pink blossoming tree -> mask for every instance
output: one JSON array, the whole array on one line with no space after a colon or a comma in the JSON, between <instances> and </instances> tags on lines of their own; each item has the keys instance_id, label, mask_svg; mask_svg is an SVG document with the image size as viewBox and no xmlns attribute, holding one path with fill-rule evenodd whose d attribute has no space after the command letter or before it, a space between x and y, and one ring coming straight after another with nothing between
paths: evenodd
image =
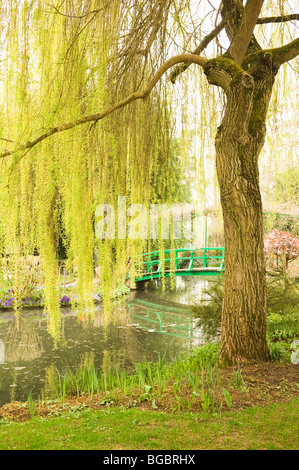
<instances>
[{"instance_id":1,"label":"pink blossoming tree","mask_svg":"<svg viewBox=\"0 0 299 470\"><path fill-rule=\"evenodd\" d=\"M264 246L266 255L270 262L272 261L272 266L276 262L276 269L284 273L285 274L288 267L289 262L295 260L299 255L299 239L290 233L284 231L280 231L276 229L266 235L264 242Z\"/></svg>"}]
</instances>

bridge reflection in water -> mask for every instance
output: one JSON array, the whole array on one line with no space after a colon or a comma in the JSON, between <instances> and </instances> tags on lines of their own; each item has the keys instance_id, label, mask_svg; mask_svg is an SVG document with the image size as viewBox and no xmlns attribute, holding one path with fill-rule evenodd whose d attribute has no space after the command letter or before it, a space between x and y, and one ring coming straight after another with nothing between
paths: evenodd
<instances>
[{"instance_id":1,"label":"bridge reflection in water","mask_svg":"<svg viewBox=\"0 0 299 470\"><path fill-rule=\"evenodd\" d=\"M180 308L169 305L157 304L139 299L134 298L134 299L126 305L129 308L132 320L137 322L138 326L143 328L150 332L155 332L171 336L183 338L197 343L202 341L200 329L196 328L190 309L184 308Z\"/></svg>"}]
</instances>

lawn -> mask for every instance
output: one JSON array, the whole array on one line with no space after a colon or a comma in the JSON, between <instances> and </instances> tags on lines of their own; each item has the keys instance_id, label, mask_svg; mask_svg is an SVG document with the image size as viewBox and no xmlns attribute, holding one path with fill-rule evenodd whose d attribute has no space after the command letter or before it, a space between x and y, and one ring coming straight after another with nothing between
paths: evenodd
<instances>
[{"instance_id":1,"label":"lawn","mask_svg":"<svg viewBox=\"0 0 299 470\"><path fill-rule=\"evenodd\" d=\"M202 413L178 412L172 414L166 412L108 407L101 410L95 410L77 407L58 416L38 417L22 422L12 422L6 419L0 420L0 450L14 449L19 450L144 450L273 450L298 450L299 438L298 428L299 400L294 399L287 402L249 408L237 411L228 411L219 416Z\"/></svg>"}]
</instances>

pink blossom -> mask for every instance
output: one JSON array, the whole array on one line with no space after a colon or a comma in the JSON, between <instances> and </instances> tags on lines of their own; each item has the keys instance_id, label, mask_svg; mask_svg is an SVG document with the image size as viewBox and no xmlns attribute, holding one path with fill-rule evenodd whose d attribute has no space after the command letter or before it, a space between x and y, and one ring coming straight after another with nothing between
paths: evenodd
<instances>
[{"instance_id":1,"label":"pink blossom","mask_svg":"<svg viewBox=\"0 0 299 470\"><path fill-rule=\"evenodd\" d=\"M266 255L271 258L276 255L277 261L282 261L285 256L286 265L297 257L299 256L299 239L290 233L284 231L280 231L276 229L266 235L264 242L264 246Z\"/></svg>"}]
</instances>

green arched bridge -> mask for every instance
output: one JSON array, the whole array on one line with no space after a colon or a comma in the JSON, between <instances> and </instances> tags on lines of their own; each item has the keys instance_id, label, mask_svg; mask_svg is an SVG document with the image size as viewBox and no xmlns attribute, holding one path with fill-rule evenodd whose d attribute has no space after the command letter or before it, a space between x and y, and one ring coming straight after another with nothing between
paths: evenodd
<instances>
[{"instance_id":1,"label":"green arched bridge","mask_svg":"<svg viewBox=\"0 0 299 470\"><path fill-rule=\"evenodd\" d=\"M214 247L208 248L196 248L192 249L182 248L164 250L163 258L160 251L156 251L142 254L142 258L139 264L136 265L135 282L138 282L172 276L191 276L220 275L224 270L224 257L225 247Z\"/></svg>"}]
</instances>

